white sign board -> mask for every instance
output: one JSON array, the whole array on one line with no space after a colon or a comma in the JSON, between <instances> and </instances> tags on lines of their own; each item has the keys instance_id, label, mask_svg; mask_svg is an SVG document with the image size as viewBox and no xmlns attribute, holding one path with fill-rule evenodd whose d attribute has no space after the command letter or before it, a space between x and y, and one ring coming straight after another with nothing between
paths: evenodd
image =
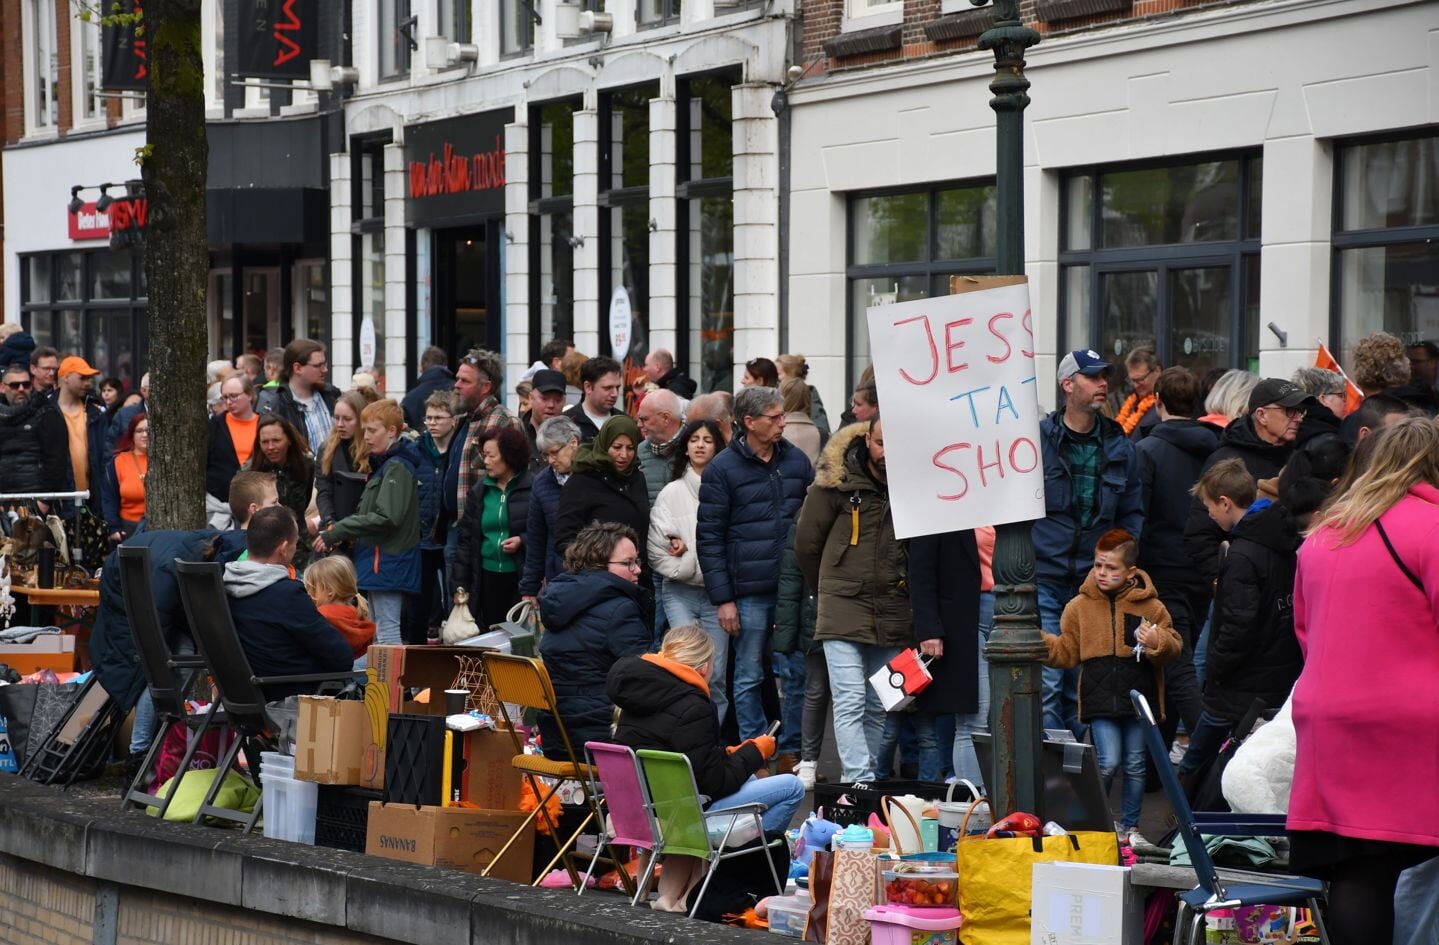
<instances>
[{"instance_id":1,"label":"white sign board","mask_svg":"<svg viewBox=\"0 0 1439 945\"><path fill-rule=\"evenodd\" d=\"M947 296L872 307L867 313L871 351L882 414L889 487L896 537L905 538L1044 517L1044 480L1041 460L1032 317L1024 277L964 277L962 291Z\"/></svg>"},{"instance_id":2,"label":"white sign board","mask_svg":"<svg viewBox=\"0 0 1439 945\"><path fill-rule=\"evenodd\" d=\"M629 352L631 345L631 321L632 317L630 299L624 286L617 286L614 290L609 308L608 325L613 359L623 362Z\"/></svg>"},{"instance_id":3,"label":"white sign board","mask_svg":"<svg viewBox=\"0 0 1439 945\"><path fill-rule=\"evenodd\" d=\"M356 370L372 370L376 365L377 341L375 325L371 314L365 313L362 318L359 343L359 366Z\"/></svg>"}]
</instances>

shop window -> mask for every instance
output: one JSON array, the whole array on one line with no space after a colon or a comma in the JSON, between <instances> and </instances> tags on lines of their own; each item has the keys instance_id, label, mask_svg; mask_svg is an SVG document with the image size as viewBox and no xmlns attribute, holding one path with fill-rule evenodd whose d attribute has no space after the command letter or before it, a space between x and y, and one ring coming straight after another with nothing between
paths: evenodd
<instances>
[{"instance_id":1,"label":"shop window","mask_svg":"<svg viewBox=\"0 0 1439 945\"><path fill-rule=\"evenodd\" d=\"M452 42L470 43L472 34L470 0L438 0L438 20L440 33Z\"/></svg>"},{"instance_id":2,"label":"shop window","mask_svg":"<svg viewBox=\"0 0 1439 945\"><path fill-rule=\"evenodd\" d=\"M1370 332L1384 330L1411 344L1422 340L1439 341L1439 132L1425 135L1346 144L1337 149L1338 186L1334 236L1335 332L1346 355L1356 341Z\"/></svg>"},{"instance_id":3,"label":"shop window","mask_svg":"<svg viewBox=\"0 0 1439 945\"><path fill-rule=\"evenodd\" d=\"M411 0L379 0L379 26L378 30L380 79L389 79L401 77L409 74L415 39L416 21L411 12Z\"/></svg>"},{"instance_id":4,"label":"shop window","mask_svg":"<svg viewBox=\"0 0 1439 945\"><path fill-rule=\"evenodd\" d=\"M551 338L574 338L574 254L576 246L573 223L574 114L581 106L579 99L541 103L530 108L530 204L530 358L537 359L540 347Z\"/></svg>"},{"instance_id":5,"label":"shop window","mask_svg":"<svg viewBox=\"0 0 1439 945\"><path fill-rule=\"evenodd\" d=\"M681 0L638 0L637 11L637 22L642 26L655 26L678 22L681 15Z\"/></svg>"},{"instance_id":6,"label":"shop window","mask_svg":"<svg viewBox=\"0 0 1439 945\"><path fill-rule=\"evenodd\" d=\"M103 121L105 114L104 100L101 94L101 26L93 16L88 21L72 15L70 22L72 50L71 73L74 113L77 124L92 121ZM72 13L78 11L78 3L72 2Z\"/></svg>"},{"instance_id":7,"label":"shop window","mask_svg":"<svg viewBox=\"0 0 1439 945\"><path fill-rule=\"evenodd\" d=\"M625 289L631 312L630 348L626 351L610 351L608 332L601 332L604 351L629 366L638 368L649 350L649 238L650 234L649 189L649 105L660 94L657 82L614 91L602 95L599 112L600 142L600 279L601 325L607 324L607 315L618 288Z\"/></svg>"},{"instance_id":8,"label":"shop window","mask_svg":"<svg viewBox=\"0 0 1439 945\"><path fill-rule=\"evenodd\" d=\"M1097 169L1069 175L1064 181L1061 232L1061 338L1066 348L1091 347L1116 363L1137 347L1153 347L1165 366L1182 365L1201 375L1214 368L1258 369L1259 248L1263 161L1257 156L1235 155L1195 161Z\"/></svg>"},{"instance_id":9,"label":"shop window","mask_svg":"<svg viewBox=\"0 0 1439 945\"><path fill-rule=\"evenodd\" d=\"M86 357L103 375L120 379L126 390L134 390L145 368L139 355L144 341L145 286L140 278L141 258L129 252L100 249L90 251L21 255L21 322L41 346L54 346L63 356L73 353Z\"/></svg>"},{"instance_id":10,"label":"shop window","mask_svg":"<svg viewBox=\"0 0 1439 945\"><path fill-rule=\"evenodd\" d=\"M988 181L936 185L925 189L854 195L849 202L848 304L846 384L850 390L870 363L867 310L875 306L947 294L952 275L992 273L995 266L996 197L994 185Z\"/></svg>"},{"instance_id":11,"label":"shop window","mask_svg":"<svg viewBox=\"0 0 1439 945\"><path fill-rule=\"evenodd\" d=\"M733 221L733 150L732 86L741 80L736 71L683 79L679 87L677 157L679 241L677 257L678 289L677 360L697 383L701 392L733 389L734 228Z\"/></svg>"},{"instance_id":12,"label":"shop window","mask_svg":"<svg viewBox=\"0 0 1439 945\"><path fill-rule=\"evenodd\" d=\"M59 60L57 47L56 12L53 0L27 0L24 10L23 27L27 34L25 45L25 64L26 122L29 129L53 128L58 122L59 110L57 95L59 76Z\"/></svg>"},{"instance_id":13,"label":"shop window","mask_svg":"<svg viewBox=\"0 0 1439 945\"><path fill-rule=\"evenodd\" d=\"M378 380L384 377L387 333L385 293L386 284L384 206L384 150L388 143L387 139L356 139L352 144L352 261L354 356L355 369L374 371Z\"/></svg>"},{"instance_id":14,"label":"shop window","mask_svg":"<svg viewBox=\"0 0 1439 945\"><path fill-rule=\"evenodd\" d=\"M517 55L530 50L534 44L534 32L539 0L500 0L500 55Z\"/></svg>"}]
</instances>

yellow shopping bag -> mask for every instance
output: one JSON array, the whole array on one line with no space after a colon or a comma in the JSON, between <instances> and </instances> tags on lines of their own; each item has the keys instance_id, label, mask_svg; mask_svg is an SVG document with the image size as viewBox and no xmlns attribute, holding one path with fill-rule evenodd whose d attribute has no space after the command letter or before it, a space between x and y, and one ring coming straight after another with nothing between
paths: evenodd
<instances>
[{"instance_id":1,"label":"yellow shopping bag","mask_svg":"<svg viewBox=\"0 0 1439 945\"><path fill-rule=\"evenodd\" d=\"M1074 862L1113 866L1119 864L1117 835L1108 831L1085 831L1050 837L1028 837L962 840L956 847L957 869L959 877L959 903L962 919L960 938L963 945L1029 945L1032 890L1032 867L1037 862Z\"/></svg>"}]
</instances>

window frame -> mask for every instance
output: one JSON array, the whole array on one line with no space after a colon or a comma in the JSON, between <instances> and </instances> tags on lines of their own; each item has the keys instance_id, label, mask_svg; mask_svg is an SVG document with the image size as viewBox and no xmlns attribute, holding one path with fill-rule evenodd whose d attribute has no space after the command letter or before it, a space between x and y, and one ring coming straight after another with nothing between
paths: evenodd
<instances>
[{"instance_id":1,"label":"window frame","mask_svg":"<svg viewBox=\"0 0 1439 945\"><path fill-rule=\"evenodd\" d=\"M469 0L435 0L436 32L452 42L467 44L473 43L474 27L472 6ZM446 17L445 5L450 4L450 16Z\"/></svg>"},{"instance_id":2,"label":"window frame","mask_svg":"<svg viewBox=\"0 0 1439 945\"><path fill-rule=\"evenodd\" d=\"M23 111L25 135L58 134L59 116L58 87L59 83L58 28L53 0L27 0L21 7L22 39L21 37L24 105ZM42 111L39 102L46 74L49 81L48 85L47 108ZM48 24L39 21L48 19Z\"/></svg>"},{"instance_id":3,"label":"window frame","mask_svg":"<svg viewBox=\"0 0 1439 945\"><path fill-rule=\"evenodd\" d=\"M678 24L681 20L683 12L683 0L633 0L635 11L635 21L637 30L651 29ZM647 2L657 2L662 6L663 10L658 17L647 19L644 15L644 9Z\"/></svg>"},{"instance_id":4,"label":"window frame","mask_svg":"<svg viewBox=\"0 0 1439 945\"><path fill-rule=\"evenodd\" d=\"M542 284L544 247L541 242L544 218L569 214L572 232L574 223L574 148L573 127L574 115L583 110L583 99L579 95L530 103L527 125L531 135L528 147L529 179L528 212L530 220L528 249L530 265L528 282L530 303L529 314L529 357L532 362L538 359L541 347L548 338L544 337ZM571 166L570 193L558 196L543 196L540 192L543 186L542 153L537 138L543 126L542 110L547 106L571 106ZM574 297L570 301L570 329L563 337L573 338L574 325ZM574 270L571 266L571 285L573 290ZM553 326L548 334L557 335L557 330Z\"/></svg>"},{"instance_id":5,"label":"window frame","mask_svg":"<svg viewBox=\"0 0 1439 945\"><path fill-rule=\"evenodd\" d=\"M418 27L418 22L411 27L411 33L408 37L400 28L399 24L415 17L414 0L377 0L375 23L376 27L376 59L378 82L383 83L402 81L410 78L414 65L414 50L411 45L414 30ZM387 51L394 58L390 72L386 68Z\"/></svg>"},{"instance_id":6,"label":"window frame","mask_svg":"<svg viewBox=\"0 0 1439 945\"><path fill-rule=\"evenodd\" d=\"M841 33L902 24L904 19L904 0L892 0L872 6L864 5L865 0L844 0Z\"/></svg>"},{"instance_id":7,"label":"window frame","mask_svg":"<svg viewBox=\"0 0 1439 945\"><path fill-rule=\"evenodd\" d=\"M522 57L530 54L534 51L536 43L536 8L542 0L500 0L498 14L498 50L501 59ZM507 48L506 44L510 37L509 30L509 18L518 16L527 22L525 41L515 48Z\"/></svg>"},{"instance_id":8,"label":"window frame","mask_svg":"<svg viewBox=\"0 0 1439 945\"><path fill-rule=\"evenodd\" d=\"M635 84L605 89L600 92L597 112L599 129L597 202L599 210L598 239L600 325L607 325L610 300L615 286L612 247L614 232L614 213L618 210L622 218L626 208L651 205L650 174L653 156L646 141L647 160L644 184L612 186L614 162L612 122L614 97L619 94L654 89L654 94L646 98L645 133L648 138L652 131L647 104L662 95L662 87L658 79ZM644 259L647 292L642 313L645 330L645 352L652 346L652 309L649 291L652 286L649 270L651 262L647 246ZM600 330L601 354L615 358L623 364L625 359L616 357L612 350L608 330ZM634 338L625 358L634 358Z\"/></svg>"},{"instance_id":9,"label":"window frame","mask_svg":"<svg viewBox=\"0 0 1439 945\"><path fill-rule=\"evenodd\" d=\"M385 149L393 140L389 132L351 138L351 362L355 371L361 369L360 352L361 328L367 308L370 283L364 276L364 239L378 235L381 242L377 253L383 267L386 253L384 193ZM366 207L365 163L368 159L374 162L367 198L378 203L373 207ZM387 321L381 326L377 326L377 348L385 344L385 336L392 330ZM366 209L374 209L374 214L366 215ZM384 278L387 283L391 273L385 272ZM331 324L334 316L332 307Z\"/></svg>"},{"instance_id":10,"label":"window frame","mask_svg":"<svg viewBox=\"0 0 1439 945\"><path fill-rule=\"evenodd\" d=\"M77 312L80 337L83 343L93 319L120 315L130 317L129 337L133 359L132 370L135 389L148 367L145 323L148 306L148 286L145 282L143 253L97 246L73 247L18 255L20 312L20 322L26 331L35 334L35 316L50 316L52 336L47 343L54 344L54 316L68 312ZM105 254L128 257L130 290L126 297L100 298L94 293L95 260ZM61 268L56 262L67 256L79 256L78 298L60 299ZM46 301L31 301L33 294L30 260L41 256L48 260ZM104 374L110 374L110 364L100 367Z\"/></svg>"},{"instance_id":11,"label":"window frame","mask_svg":"<svg viewBox=\"0 0 1439 945\"><path fill-rule=\"evenodd\" d=\"M104 127L106 122L106 100L103 96L101 85L103 74L103 42L101 25L97 19L83 20L76 15L79 5L78 0L70 0L70 8L72 128L76 130ZM87 93L86 44L88 37L94 44L94 92ZM86 104L94 105L90 114L86 114Z\"/></svg>"}]
</instances>

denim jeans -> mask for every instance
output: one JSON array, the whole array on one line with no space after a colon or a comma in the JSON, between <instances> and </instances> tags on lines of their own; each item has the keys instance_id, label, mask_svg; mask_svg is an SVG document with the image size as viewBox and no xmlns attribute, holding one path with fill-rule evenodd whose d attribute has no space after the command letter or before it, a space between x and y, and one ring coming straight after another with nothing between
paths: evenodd
<instances>
[{"instance_id":1,"label":"denim jeans","mask_svg":"<svg viewBox=\"0 0 1439 945\"><path fill-rule=\"evenodd\" d=\"M666 592L666 582L662 575L656 572L652 572L655 606L654 629L650 651L655 653L659 651L663 637L670 626L673 625L669 619L664 601Z\"/></svg>"},{"instance_id":2,"label":"denim jeans","mask_svg":"<svg viewBox=\"0 0 1439 945\"><path fill-rule=\"evenodd\" d=\"M829 674L837 748L841 762L843 779L848 782L872 780L885 726L885 713L878 696L868 684L869 677L900 652L900 648L873 646L838 640L824 640L823 647Z\"/></svg>"},{"instance_id":3,"label":"denim jeans","mask_svg":"<svg viewBox=\"0 0 1439 945\"><path fill-rule=\"evenodd\" d=\"M831 706L828 667L822 648L804 655L806 680L805 685L801 760L815 762L820 757Z\"/></svg>"},{"instance_id":4,"label":"denim jeans","mask_svg":"<svg viewBox=\"0 0 1439 945\"><path fill-rule=\"evenodd\" d=\"M1083 740L1084 728L1078 717L1078 690L1079 668L1064 670L1045 667L1043 671L1043 728L1048 729L1070 729L1078 739ZM1078 592L1081 585L1042 581L1037 582L1037 599L1043 633L1059 636L1061 615L1066 605Z\"/></svg>"},{"instance_id":5,"label":"denim jeans","mask_svg":"<svg viewBox=\"0 0 1439 945\"><path fill-rule=\"evenodd\" d=\"M993 628L994 606L994 593L990 592L981 592L978 643L978 704L975 712L971 714L955 714L954 719L954 734L952 746L954 776L971 781L975 786L983 787L985 777L974 750L973 735L989 731L990 682L988 664L984 657L984 647Z\"/></svg>"},{"instance_id":6,"label":"denim jeans","mask_svg":"<svg viewBox=\"0 0 1439 945\"><path fill-rule=\"evenodd\" d=\"M713 801L706 810L711 813L746 804L757 803L765 804L767 808L762 815L763 826L767 835L780 834L787 830L805 796L803 785L794 774L777 774L762 779L752 776L732 795Z\"/></svg>"},{"instance_id":7,"label":"denim jeans","mask_svg":"<svg viewBox=\"0 0 1439 945\"><path fill-rule=\"evenodd\" d=\"M395 591L372 591L365 595L370 607L372 618L376 625L375 644L399 645L403 643L402 628L406 603L412 599L413 595Z\"/></svg>"},{"instance_id":8,"label":"denim jeans","mask_svg":"<svg viewBox=\"0 0 1439 945\"><path fill-rule=\"evenodd\" d=\"M876 778L885 779L893 775L895 751L899 746L905 721L909 720L915 737L919 780L934 782L941 780L943 768L943 759L936 731L936 715L931 712L886 712L884 726L874 765Z\"/></svg>"},{"instance_id":9,"label":"denim jeans","mask_svg":"<svg viewBox=\"0 0 1439 945\"><path fill-rule=\"evenodd\" d=\"M1120 823L1123 828L1137 827L1141 813L1146 776L1145 723L1136 718L1106 718L1092 720L1090 726L1094 739L1099 769L1107 793L1122 763L1124 778Z\"/></svg>"},{"instance_id":10,"label":"denim jeans","mask_svg":"<svg viewBox=\"0 0 1439 945\"><path fill-rule=\"evenodd\" d=\"M146 752L156 733L157 717L149 688L147 686L140 695L135 707L129 750L132 754ZM191 637L181 634L175 638L172 656L191 655L197 651Z\"/></svg>"},{"instance_id":11,"label":"denim jeans","mask_svg":"<svg viewBox=\"0 0 1439 945\"><path fill-rule=\"evenodd\" d=\"M1189 775L1217 756L1233 729L1233 724L1212 715L1206 710L1201 712L1194 730L1189 733L1189 745L1178 768L1180 774Z\"/></svg>"},{"instance_id":12,"label":"denim jeans","mask_svg":"<svg viewBox=\"0 0 1439 945\"><path fill-rule=\"evenodd\" d=\"M776 594L744 596L736 600L741 631L735 641L736 650L735 675L732 692L740 739L755 738L765 733L772 721L766 718L761 695L761 686L774 684L774 680L765 678L762 655L769 645L775 614Z\"/></svg>"},{"instance_id":13,"label":"denim jeans","mask_svg":"<svg viewBox=\"0 0 1439 945\"><path fill-rule=\"evenodd\" d=\"M1213 604L1205 618L1202 629L1194 644L1193 659L1197 687L1202 693L1205 677L1205 669L1210 629L1213 615Z\"/></svg>"},{"instance_id":14,"label":"denim jeans","mask_svg":"<svg viewBox=\"0 0 1439 945\"><path fill-rule=\"evenodd\" d=\"M805 655L799 652L787 654L773 653L772 661L777 674L782 679L782 726L778 735L777 753L797 756L802 752L805 698L807 686Z\"/></svg>"},{"instance_id":15,"label":"denim jeans","mask_svg":"<svg viewBox=\"0 0 1439 945\"><path fill-rule=\"evenodd\" d=\"M727 683L728 655L731 637L719 625L716 608L711 604L704 587L669 580L664 586L663 608L670 626L697 624L703 628L714 644L715 650L709 681L711 699L715 706L718 719L722 726L728 708Z\"/></svg>"}]
</instances>

